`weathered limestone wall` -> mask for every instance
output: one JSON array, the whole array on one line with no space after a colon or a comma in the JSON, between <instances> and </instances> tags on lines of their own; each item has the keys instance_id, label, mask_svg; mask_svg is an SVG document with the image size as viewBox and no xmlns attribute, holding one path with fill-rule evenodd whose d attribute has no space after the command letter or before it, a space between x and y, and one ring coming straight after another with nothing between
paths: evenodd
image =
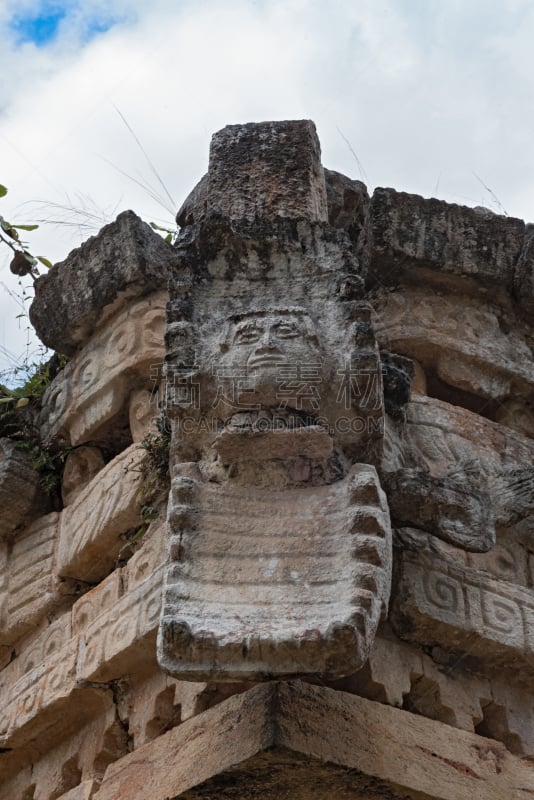
<instances>
[{"instance_id":1,"label":"weathered limestone wall","mask_svg":"<svg viewBox=\"0 0 534 800\"><path fill-rule=\"evenodd\" d=\"M534 303L534 259L530 227L518 220L379 188L370 198L364 185L322 167L314 123L303 121L227 127L214 136L208 173L179 210L180 241L172 248L129 211L38 280L31 318L43 342L71 358L46 391L37 418L41 439L66 454L60 498L54 507L39 488L39 475L10 438L0 439L0 800L169 800L173 798L377 798L527 800L534 795L534 339L530 316ZM311 368L297 403L275 371L298 363ZM235 369L234 349L253 366L255 380ZM340 389L348 368L353 391L348 407ZM219 382L222 366L239 391Z\"/></svg>"}]
</instances>

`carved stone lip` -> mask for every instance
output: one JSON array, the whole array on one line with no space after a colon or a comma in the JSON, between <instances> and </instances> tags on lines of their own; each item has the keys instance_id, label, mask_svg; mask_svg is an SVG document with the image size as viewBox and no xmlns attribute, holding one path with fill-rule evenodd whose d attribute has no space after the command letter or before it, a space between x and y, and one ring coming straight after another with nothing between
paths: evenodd
<instances>
[{"instance_id":1,"label":"carved stone lip","mask_svg":"<svg viewBox=\"0 0 534 800\"><path fill-rule=\"evenodd\" d=\"M284 356L276 354L270 355L262 355L251 358L248 363L249 368L265 366L273 367L276 366L283 366L287 364L287 360Z\"/></svg>"}]
</instances>

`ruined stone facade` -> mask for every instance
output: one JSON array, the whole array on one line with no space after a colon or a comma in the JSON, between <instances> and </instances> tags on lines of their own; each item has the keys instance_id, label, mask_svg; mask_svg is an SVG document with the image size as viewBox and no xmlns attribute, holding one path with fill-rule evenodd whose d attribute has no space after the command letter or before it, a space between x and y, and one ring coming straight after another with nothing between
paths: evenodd
<instances>
[{"instance_id":1,"label":"ruined stone facade","mask_svg":"<svg viewBox=\"0 0 534 800\"><path fill-rule=\"evenodd\" d=\"M370 196L362 183L323 168L314 123L301 121L229 126L213 136L208 171L178 212L179 242L171 247L128 211L37 281L31 318L44 343L71 358L53 380L33 413L42 444L63 453L61 497L47 499L34 465L10 437L0 438L0 800L150 800L235 798L473 800L527 800L534 796L534 340L530 317L534 302L532 230L519 220L380 188Z\"/></svg>"}]
</instances>

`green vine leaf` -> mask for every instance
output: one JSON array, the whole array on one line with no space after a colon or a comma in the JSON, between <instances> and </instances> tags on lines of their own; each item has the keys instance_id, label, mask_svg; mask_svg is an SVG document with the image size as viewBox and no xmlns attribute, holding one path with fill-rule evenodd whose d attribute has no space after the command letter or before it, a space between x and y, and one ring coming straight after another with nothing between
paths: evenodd
<instances>
[{"instance_id":1,"label":"green vine leaf","mask_svg":"<svg viewBox=\"0 0 534 800\"><path fill-rule=\"evenodd\" d=\"M4 197L7 193L8 191L6 187L0 184L0 197Z\"/></svg>"},{"instance_id":2,"label":"green vine leaf","mask_svg":"<svg viewBox=\"0 0 534 800\"><path fill-rule=\"evenodd\" d=\"M37 256L37 260L43 264L47 269L51 269L53 265L48 259L42 256Z\"/></svg>"},{"instance_id":3,"label":"green vine leaf","mask_svg":"<svg viewBox=\"0 0 534 800\"><path fill-rule=\"evenodd\" d=\"M20 224L18 225L14 225L11 227L21 230L27 231L31 231L35 230L39 228L39 224Z\"/></svg>"},{"instance_id":4,"label":"green vine leaf","mask_svg":"<svg viewBox=\"0 0 534 800\"><path fill-rule=\"evenodd\" d=\"M0 217L0 226L5 233L13 239L19 242L19 237L17 232L14 228L11 223L4 219L5 218Z\"/></svg>"}]
</instances>

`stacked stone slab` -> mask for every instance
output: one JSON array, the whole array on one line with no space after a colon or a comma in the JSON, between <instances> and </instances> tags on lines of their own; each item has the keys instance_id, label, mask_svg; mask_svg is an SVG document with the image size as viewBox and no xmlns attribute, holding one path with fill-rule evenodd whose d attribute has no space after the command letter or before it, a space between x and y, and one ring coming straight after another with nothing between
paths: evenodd
<instances>
[{"instance_id":1,"label":"stacked stone slab","mask_svg":"<svg viewBox=\"0 0 534 800\"><path fill-rule=\"evenodd\" d=\"M534 796L534 417L532 231L521 221L382 188L369 197L364 184L323 168L314 123L299 121L230 126L214 135L208 172L177 214L181 230L176 247L169 245L129 211L38 280L31 318L44 343L71 358L46 391L38 419L41 440L64 449L62 492L54 507L43 494L32 462L10 437L0 440L0 800L150 800L227 798L377 798L525 800ZM170 488L163 477L161 449L170 437Z\"/></svg>"}]
</instances>

